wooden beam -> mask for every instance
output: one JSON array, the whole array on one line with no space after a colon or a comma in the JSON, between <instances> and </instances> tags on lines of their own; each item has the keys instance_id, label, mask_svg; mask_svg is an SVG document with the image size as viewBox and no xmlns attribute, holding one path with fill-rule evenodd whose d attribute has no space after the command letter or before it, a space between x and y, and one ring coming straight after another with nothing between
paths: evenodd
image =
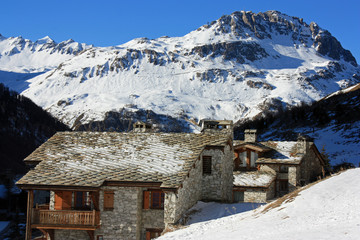
<instances>
[{"instance_id":1,"label":"wooden beam","mask_svg":"<svg viewBox=\"0 0 360 240\"><path fill-rule=\"evenodd\" d=\"M111 186L128 187L160 187L162 183L162 182L127 182L108 181L107 181L105 182L104 182L103 186Z\"/></svg>"},{"instance_id":2,"label":"wooden beam","mask_svg":"<svg viewBox=\"0 0 360 240\"><path fill-rule=\"evenodd\" d=\"M73 230L95 230L100 227L98 226L83 226L75 225L77 226L69 225L46 225L38 224L34 224L33 223L32 228L41 229L56 229Z\"/></svg>"},{"instance_id":3,"label":"wooden beam","mask_svg":"<svg viewBox=\"0 0 360 240\"><path fill-rule=\"evenodd\" d=\"M33 207L33 198L34 200L33 190L29 190L28 192L27 205L27 212L26 227L26 231L25 240L31 240L32 231L31 228L32 213Z\"/></svg>"},{"instance_id":4,"label":"wooden beam","mask_svg":"<svg viewBox=\"0 0 360 240\"><path fill-rule=\"evenodd\" d=\"M79 191L88 192L95 191L99 191L99 187L91 187L73 186L58 186L44 185L40 185L22 184L18 184L17 187L24 190L40 190L59 191Z\"/></svg>"}]
</instances>

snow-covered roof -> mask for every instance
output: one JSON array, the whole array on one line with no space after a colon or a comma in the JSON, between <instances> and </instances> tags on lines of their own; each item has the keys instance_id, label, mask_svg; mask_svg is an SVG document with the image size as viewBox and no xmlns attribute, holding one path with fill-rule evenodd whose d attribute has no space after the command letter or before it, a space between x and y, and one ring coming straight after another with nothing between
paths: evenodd
<instances>
[{"instance_id":1,"label":"snow-covered roof","mask_svg":"<svg viewBox=\"0 0 360 240\"><path fill-rule=\"evenodd\" d=\"M260 150L254 149L257 148L263 150L259 152L264 152L262 156L257 159L256 163L267 163L272 164L270 163L289 164L300 164L301 160L302 160L303 154L298 154L296 146L298 141L277 141L255 142L247 142L236 140L234 143L235 148L243 146L243 147L248 148L259 151ZM314 142L309 142L310 146Z\"/></svg>"},{"instance_id":2,"label":"snow-covered roof","mask_svg":"<svg viewBox=\"0 0 360 240\"><path fill-rule=\"evenodd\" d=\"M162 183L161 187L178 187L198 157L205 146L224 146L227 142L229 136L224 134L201 134L179 133L125 133L103 132L59 132L42 145L24 160L28 162L41 162L16 183L22 185L49 185L93 187L100 187L104 181L137 182L153 182Z\"/></svg>"},{"instance_id":3,"label":"snow-covered roof","mask_svg":"<svg viewBox=\"0 0 360 240\"><path fill-rule=\"evenodd\" d=\"M261 157L257 160L257 163L270 163L291 164L300 164L301 160L302 160L303 154L301 154L297 153L297 149L296 148L297 142L295 141L270 141L266 142L261 143L273 149L273 151L270 151L266 153Z\"/></svg>"},{"instance_id":4,"label":"snow-covered roof","mask_svg":"<svg viewBox=\"0 0 360 240\"><path fill-rule=\"evenodd\" d=\"M234 186L243 187L268 187L271 183L271 182L275 180L276 176L270 173L266 172L255 171L245 172L237 171L239 172L234 172L234 177L233 184Z\"/></svg>"}]
</instances>

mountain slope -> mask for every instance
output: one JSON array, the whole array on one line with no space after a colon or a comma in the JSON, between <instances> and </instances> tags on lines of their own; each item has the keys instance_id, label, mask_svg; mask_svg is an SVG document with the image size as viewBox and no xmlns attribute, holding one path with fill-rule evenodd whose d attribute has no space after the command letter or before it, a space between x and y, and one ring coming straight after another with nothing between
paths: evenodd
<instances>
[{"instance_id":1,"label":"mountain slope","mask_svg":"<svg viewBox=\"0 0 360 240\"><path fill-rule=\"evenodd\" d=\"M26 81L29 87L22 93L72 128L76 129L82 124L89 124L93 121L102 121L107 112L133 112L151 110L157 114L170 116L174 118L198 120L202 118L231 119L236 121L245 118L250 118L269 108L279 108L304 102L310 103L344 87L360 82L360 69L350 52L342 48L340 43L327 31L322 29L314 23L308 25L301 19L273 11L262 13L242 12L225 16L182 37L163 37L152 40L144 38L136 39L119 46L103 48L91 48L60 64L57 68Z\"/></svg>"},{"instance_id":2,"label":"mountain slope","mask_svg":"<svg viewBox=\"0 0 360 240\"><path fill-rule=\"evenodd\" d=\"M54 134L55 132L60 131L69 130L66 126L52 117L46 112L30 100L5 87L0 82L0 165L1 163L0 174L10 169L13 174L26 173L26 168L23 159Z\"/></svg>"},{"instance_id":3,"label":"mountain slope","mask_svg":"<svg viewBox=\"0 0 360 240\"><path fill-rule=\"evenodd\" d=\"M280 240L295 239L358 239L360 232L359 224L360 220L359 212L360 210L360 202L356 200L360 198L360 188L357 182L360 181L360 169L356 168L345 172L327 179L299 192L295 192L286 198L274 203L263 206L256 210L246 213L238 214L209 221L193 224L186 228L173 232L167 233L159 239L225 239L257 240L276 239Z\"/></svg>"}]
</instances>

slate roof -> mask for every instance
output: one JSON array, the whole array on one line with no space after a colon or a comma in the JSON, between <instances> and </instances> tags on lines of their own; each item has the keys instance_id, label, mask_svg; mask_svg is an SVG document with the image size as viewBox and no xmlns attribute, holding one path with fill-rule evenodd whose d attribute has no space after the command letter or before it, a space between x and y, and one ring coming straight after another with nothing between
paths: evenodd
<instances>
[{"instance_id":1,"label":"slate roof","mask_svg":"<svg viewBox=\"0 0 360 240\"><path fill-rule=\"evenodd\" d=\"M26 162L41 162L18 181L18 185L40 185L98 187L102 185L104 181L157 182L162 183L162 187L175 188L179 186L194 163L198 158L205 146L225 146L230 135L220 134L168 133L132 133L96 132L58 132L26 158Z\"/></svg>"},{"instance_id":2,"label":"slate roof","mask_svg":"<svg viewBox=\"0 0 360 240\"><path fill-rule=\"evenodd\" d=\"M275 180L276 176L270 173L266 172L253 171L247 172L238 171L233 173L234 177L233 184L234 186L243 187L267 187Z\"/></svg>"}]
</instances>

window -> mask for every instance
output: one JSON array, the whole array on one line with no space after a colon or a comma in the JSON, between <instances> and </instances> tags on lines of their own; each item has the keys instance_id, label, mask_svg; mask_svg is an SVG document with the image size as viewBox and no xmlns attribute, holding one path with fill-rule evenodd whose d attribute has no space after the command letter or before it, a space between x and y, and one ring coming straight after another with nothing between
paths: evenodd
<instances>
[{"instance_id":1,"label":"window","mask_svg":"<svg viewBox=\"0 0 360 240\"><path fill-rule=\"evenodd\" d=\"M95 239L99 240L103 240L103 238L104 240L103 235L97 235L97 238Z\"/></svg>"},{"instance_id":2,"label":"window","mask_svg":"<svg viewBox=\"0 0 360 240\"><path fill-rule=\"evenodd\" d=\"M236 165L235 168L237 168L237 167L250 169L251 168L256 168L256 162L258 159L258 153L254 151L246 150L244 151L243 149L243 151L238 153L238 159L239 165Z\"/></svg>"},{"instance_id":3,"label":"window","mask_svg":"<svg viewBox=\"0 0 360 240\"><path fill-rule=\"evenodd\" d=\"M247 166L246 159L246 154L247 156L246 152L247 153L245 150L243 153L242 151L239 155L240 161L240 165L241 167L245 167Z\"/></svg>"},{"instance_id":4,"label":"window","mask_svg":"<svg viewBox=\"0 0 360 240\"><path fill-rule=\"evenodd\" d=\"M250 153L250 167L253 168L255 167L256 160L258 159L258 154L256 152L252 151Z\"/></svg>"},{"instance_id":5,"label":"window","mask_svg":"<svg viewBox=\"0 0 360 240\"><path fill-rule=\"evenodd\" d=\"M204 156L202 157L203 161L203 175L210 175L212 170L212 157L210 156Z\"/></svg>"},{"instance_id":6,"label":"window","mask_svg":"<svg viewBox=\"0 0 360 240\"><path fill-rule=\"evenodd\" d=\"M146 209L164 209L164 201L165 193L160 190L151 190L149 191L144 191L143 198L143 208Z\"/></svg>"},{"instance_id":7,"label":"window","mask_svg":"<svg viewBox=\"0 0 360 240\"><path fill-rule=\"evenodd\" d=\"M240 202L244 202L244 191L233 191L233 201L236 203Z\"/></svg>"},{"instance_id":8,"label":"window","mask_svg":"<svg viewBox=\"0 0 360 240\"><path fill-rule=\"evenodd\" d=\"M158 237L161 236L162 231L164 230L160 229L146 229L146 240L150 240Z\"/></svg>"},{"instance_id":9,"label":"window","mask_svg":"<svg viewBox=\"0 0 360 240\"><path fill-rule=\"evenodd\" d=\"M104 211L109 211L113 210L114 206L114 191L104 191Z\"/></svg>"},{"instance_id":10,"label":"window","mask_svg":"<svg viewBox=\"0 0 360 240\"><path fill-rule=\"evenodd\" d=\"M83 210L87 210L91 208L91 202L89 194L89 192L75 192L75 209Z\"/></svg>"}]
</instances>

